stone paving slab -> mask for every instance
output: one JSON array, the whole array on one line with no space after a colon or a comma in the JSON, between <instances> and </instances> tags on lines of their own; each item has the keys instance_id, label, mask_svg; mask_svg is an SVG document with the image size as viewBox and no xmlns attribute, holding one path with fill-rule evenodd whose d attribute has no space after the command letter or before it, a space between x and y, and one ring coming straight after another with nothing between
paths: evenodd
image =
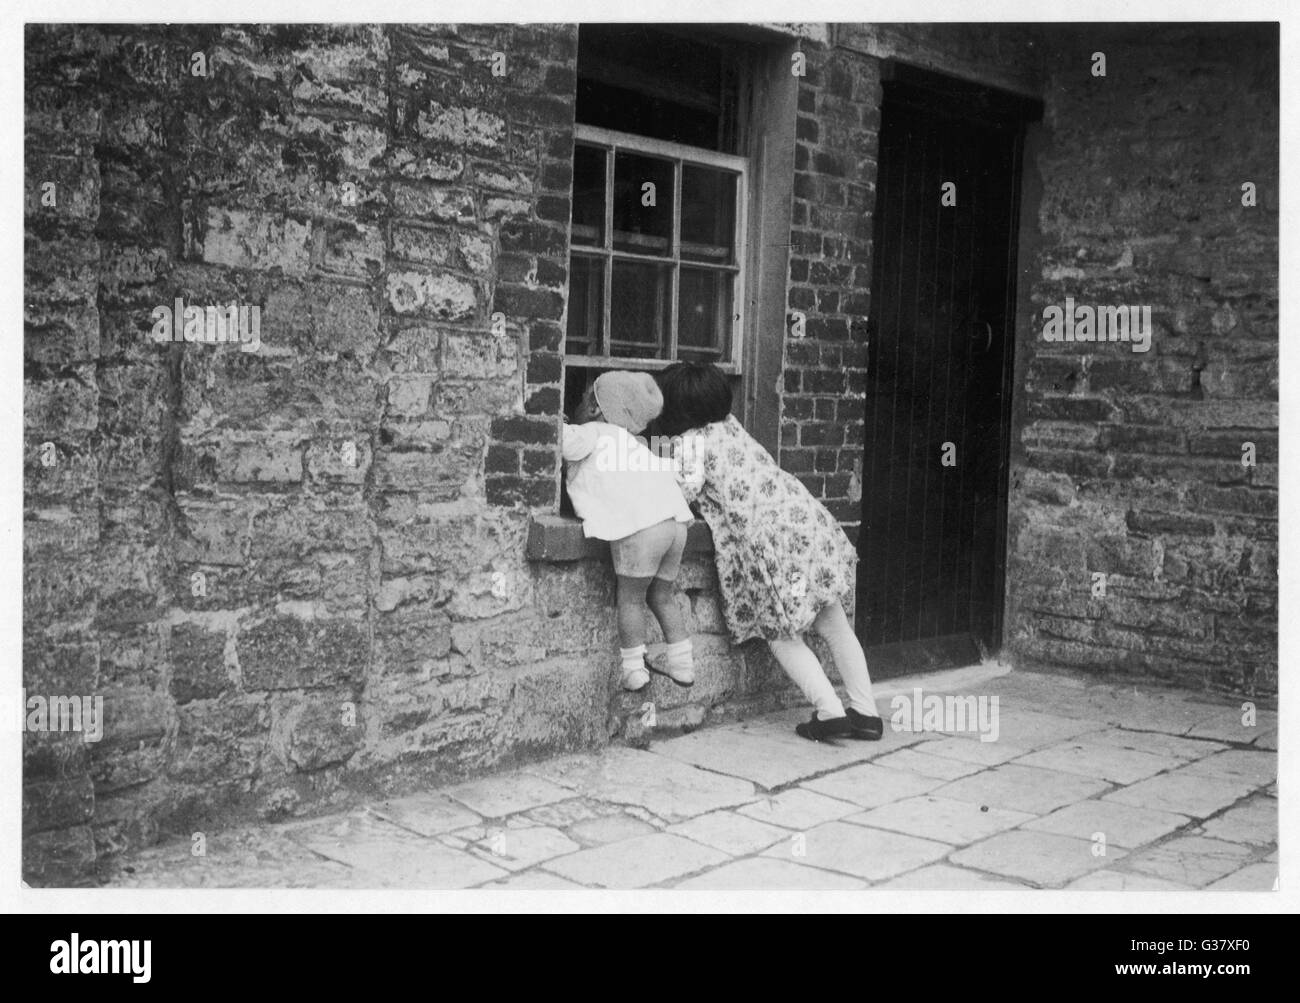
<instances>
[{"instance_id":1,"label":"stone paving slab","mask_svg":"<svg viewBox=\"0 0 1300 1003\"><path fill-rule=\"evenodd\" d=\"M1065 891L1186 891L1194 890L1191 886L1169 881L1146 874L1136 873L1128 873L1107 869L1103 869L1089 874L1067 885Z\"/></svg>"},{"instance_id":2,"label":"stone paving slab","mask_svg":"<svg viewBox=\"0 0 1300 1003\"><path fill-rule=\"evenodd\" d=\"M559 828L566 828L578 822L625 813L625 806L583 797L571 797L566 800L540 806L529 810L521 816L536 824L549 825Z\"/></svg>"},{"instance_id":3,"label":"stone paving slab","mask_svg":"<svg viewBox=\"0 0 1300 1003\"><path fill-rule=\"evenodd\" d=\"M1127 869L1195 887L1203 887L1240 869L1250 861L1251 850L1243 845L1197 836L1179 837L1136 852L1126 861Z\"/></svg>"},{"instance_id":4,"label":"stone paving slab","mask_svg":"<svg viewBox=\"0 0 1300 1003\"><path fill-rule=\"evenodd\" d=\"M987 745L1005 745L1018 748L1028 752L1091 732L1106 730L1105 722L1080 718L1075 718L1023 708L1009 708L999 705L999 727L996 740L985 743L977 732L954 732L953 736Z\"/></svg>"},{"instance_id":5,"label":"stone paving slab","mask_svg":"<svg viewBox=\"0 0 1300 1003\"><path fill-rule=\"evenodd\" d=\"M583 886L543 870L537 869L519 873L503 880L490 882L477 887L485 889L499 889L519 891L590 891Z\"/></svg>"},{"instance_id":6,"label":"stone paving slab","mask_svg":"<svg viewBox=\"0 0 1300 1003\"><path fill-rule=\"evenodd\" d=\"M950 859L953 863L1024 880L1043 887L1058 887L1090 871L1103 867L1125 854L1121 849L1109 848L1106 856L1095 856L1093 842L1046 832L1035 832L1022 829L1001 833L965 849L953 853Z\"/></svg>"},{"instance_id":7,"label":"stone paving slab","mask_svg":"<svg viewBox=\"0 0 1300 1003\"><path fill-rule=\"evenodd\" d=\"M882 890L945 891L992 891L1005 890L1024 891L1032 887L1014 881L947 864L933 864L894 878L878 886Z\"/></svg>"},{"instance_id":8,"label":"stone paving slab","mask_svg":"<svg viewBox=\"0 0 1300 1003\"><path fill-rule=\"evenodd\" d=\"M583 885L622 889L643 888L727 862L730 858L722 852L676 835L661 832L581 851L549 861L542 865L546 870Z\"/></svg>"},{"instance_id":9,"label":"stone paving slab","mask_svg":"<svg viewBox=\"0 0 1300 1003\"><path fill-rule=\"evenodd\" d=\"M1166 836L1191 822L1188 817L1174 813L1108 801L1090 799L1063 807L1046 816L1026 822L1022 827L1027 830L1049 832L1090 841L1098 833L1104 834L1107 844L1127 848L1138 847Z\"/></svg>"},{"instance_id":10,"label":"stone paving slab","mask_svg":"<svg viewBox=\"0 0 1300 1003\"><path fill-rule=\"evenodd\" d=\"M873 761L876 765L943 780L954 780L981 770L983 766L948 757L930 754L923 746L898 750Z\"/></svg>"},{"instance_id":11,"label":"stone paving slab","mask_svg":"<svg viewBox=\"0 0 1300 1003\"><path fill-rule=\"evenodd\" d=\"M1042 672L1013 672L1000 677L980 691L998 695L1001 703L1035 707L1050 706L1053 712L1064 716L1087 717L1093 712L1086 695L1100 685L1096 681L1077 678L1062 674Z\"/></svg>"},{"instance_id":12,"label":"stone paving slab","mask_svg":"<svg viewBox=\"0 0 1300 1003\"><path fill-rule=\"evenodd\" d=\"M567 799L572 796L570 790L523 771L514 771L460 784L446 789L442 792L481 815L490 818L497 818Z\"/></svg>"},{"instance_id":13,"label":"stone paving slab","mask_svg":"<svg viewBox=\"0 0 1300 1003\"><path fill-rule=\"evenodd\" d=\"M1254 787L1262 787L1277 780L1277 756L1274 752L1238 750L1229 750L1201 759L1182 768L1181 773L1187 776L1200 776L1243 781Z\"/></svg>"},{"instance_id":14,"label":"stone paving slab","mask_svg":"<svg viewBox=\"0 0 1300 1003\"><path fill-rule=\"evenodd\" d=\"M323 820L318 824L295 831L290 838L313 852L353 868L362 886L372 888L428 888L449 889L464 888L507 875L507 870L396 826L367 811Z\"/></svg>"},{"instance_id":15,"label":"stone paving slab","mask_svg":"<svg viewBox=\"0 0 1300 1003\"><path fill-rule=\"evenodd\" d=\"M857 890L868 888L867 883L849 876L801 865L793 861L760 857L736 861L700 875L685 880L675 885L677 889L692 890L812 891Z\"/></svg>"},{"instance_id":16,"label":"stone paving slab","mask_svg":"<svg viewBox=\"0 0 1300 1003\"><path fill-rule=\"evenodd\" d=\"M612 748L599 755L574 755L544 762L527 768L529 772L586 797L621 804L639 805L668 822L680 821L715 810L746 804L758 797L751 782L702 770L650 752L628 748Z\"/></svg>"},{"instance_id":17,"label":"stone paving slab","mask_svg":"<svg viewBox=\"0 0 1300 1003\"><path fill-rule=\"evenodd\" d=\"M543 861L582 849L582 845L574 841L558 829L544 826L532 826L521 828L497 829L488 833L481 839L471 844L470 849L476 856L492 864L512 871L523 870Z\"/></svg>"},{"instance_id":18,"label":"stone paving slab","mask_svg":"<svg viewBox=\"0 0 1300 1003\"><path fill-rule=\"evenodd\" d=\"M1278 721L1276 712L1256 709L1254 724L1247 724L1240 703L1235 706L1206 708L1187 734L1192 737L1208 738L1231 743L1258 743L1258 740L1276 732Z\"/></svg>"},{"instance_id":19,"label":"stone paving slab","mask_svg":"<svg viewBox=\"0 0 1300 1003\"><path fill-rule=\"evenodd\" d=\"M841 767L845 761L835 745L812 742L795 735L775 735L768 731L758 731L729 727L701 731L651 745L651 752L713 771L744 779L768 789L782 787L799 780Z\"/></svg>"},{"instance_id":20,"label":"stone paving slab","mask_svg":"<svg viewBox=\"0 0 1300 1003\"><path fill-rule=\"evenodd\" d=\"M277 828L233 830L214 834L207 838L203 856L194 855L191 839L179 840L140 851L131 857L113 883L116 888L365 888L370 883L344 864L323 858L290 839Z\"/></svg>"},{"instance_id":21,"label":"stone paving slab","mask_svg":"<svg viewBox=\"0 0 1300 1003\"><path fill-rule=\"evenodd\" d=\"M1103 800L1183 814L1202 820L1231 805L1249 793L1253 787L1243 780L1190 775L1181 769L1151 778L1102 796Z\"/></svg>"},{"instance_id":22,"label":"stone paving slab","mask_svg":"<svg viewBox=\"0 0 1300 1003\"><path fill-rule=\"evenodd\" d=\"M1205 890L1214 891L1275 891L1278 877L1278 869L1276 863L1261 863L1251 865L1207 885Z\"/></svg>"},{"instance_id":23,"label":"stone paving slab","mask_svg":"<svg viewBox=\"0 0 1300 1003\"><path fill-rule=\"evenodd\" d=\"M833 820L815 827L804 833L802 842L790 841L770 847L761 855L769 858L791 860L808 865L845 873L871 881L881 881L941 859L952 849L948 844L888 831Z\"/></svg>"},{"instance_id":24,"label":"stone paving slab","mask_svg":"<svg viewBox=\"0 0 1300 1003\"><path fill-rule=\"evenodd\" d=\"M1116 728L1100 732L1091 733L1086 737L1090 743L1107 744L1161 756L1166 756L1188 761L1197 759L1229 749L1227 745L1205 739L1192 739L1156 732L1132 731Z\"/></svg>"},{"instance_id":25,"label":"stone paving slab","mask_svg":"<svg viewBox=\"0 0 1300 1003\"><path fill-rule=\"evenodd\" d=\"M1040 768L1007 764L944 785L932 791L935 795L1033 814L1046 814L1058 808L1108 790L1108 785L1102 781Z\"/></svg>"},{"instance_id":26,"label":"stone paving slab","mask_svg":"<svg viewBox=\"0 0 1300 1003\"><path fill-rule=\"evenodd\" d=\"M871 808L897 800L926 792L943 784L945 780L867 763L850 767L804 783L803 788L867 808Z\"/></svg>"},{"instance_id":27,"label":"stone paving slab","mask_svg":"<svg viewBox=\"0 0 1300 1003\"><path fill-rule=\"evenodd\" d=\"M434 836L482 822L480 816L442 793L431 793L375 802L370 807L376 815L402 827L425 836Z\"/></svg>"},{"instance_id":28,"label":"stone paving slab","mask_svg":"<svg viewBox=\"0 0 1300 1003\"><path fill-rule=\"evenodd\" d=\"M919 836L959 846L967 845L1035 818L1027 813L996 808L984 808L972 802L926 795L890 803L866 812L848 816L843 821Z\"/></svg>"},{"instance_id":29,"label":"stone paving slab","mask_svg":"<svg viewBox=\"0 0 1300 1003\"><path fill-rule=\"evenodd\" d=\"M1029 754L1013 761L1018 765L1039 767L1094 778L1116 784L1130 784L1182 765L1184 760L1120 747L1112 744L1088 742L1086 735L1083 739L1054 745Z\"/></svg>"},{"instance_id":30,"label":"stone paving slab","mask_svg":"<svg viewBox=\"0 0 1300 1003\"><path fill-rule=\"evenodd\" d=\"M999 742L987 743L954 737L936 739L926 743L917 750L931 756L954 759L960 762L981 768L1000 764L1027 754L1030 750Z\"/></svg>"},{"instance_id":31,"label":"stone paving slab","mask_svg":"<svg viewBox=\"0 0 1300 1003\"><path fill-rule=\"evenodd\" d=\"M1098 689L1089 694L1088 701L1097 710L1103 712L1106 721L1120 727L1140 731L1163 732L1172 735L1234 743L1250 743L1277 727L1277 712L1257 708L1254 726L1244 725L1241 704L1214 704L1206 702L1196 694L1186 694L1170 691L1144 692L1134 689L1116 688L1111 694Z\"/></svg>"},{"instance_id":32,"label":"stone paving slab","mask_svg":"<svg viewBox=\"0 0 1300 1003\"><path fill-rule=\"evenodd\" d=\"M1190 695L1170 690L1144 691L1137 688L1101 685L1083 690L1074 711L1115 726L1138 731L1156 731L1176 735L1185 735L1207 717L1212 708L1191 699Z\"/></svg>"},{"instance_id":33,"label":"stone paving slab","mask_svg":"<svg viewBox=\"0 0 1300 1003\"><path fill-rule=\"evenodd\" d=\"M1260 796L1233 806L1225 812L1208 820L1201 826L1199 834L1224 841L1258 845L1271 845L1278 841L1278 806L1275 800Z\"/></svg>"},{"instance_id":34,"label":"stone paving slab","mask_svg":"<svg viewBox=\"0 0 1300 1003\"><path fill-rule=\"evenodd\" d=\"M763 799L739 809L742 815L770 824L796 830L806 830L823 823L855 813L860 810L860 806L811 791L796 788Z\"/></svg>"},{"instance_id":35,"label":"stone paving slab","mask_svg":"<svg viewBox=\"0 0 1300 1003\"><path fill-rule=\"evenodd\" d=\"M591 819L576 823L569 828L568 835L586 845L601 845L655 833L657 829L649 823L624 813L620 813Z\"/></svg>"},{"instance_id":36,"label":"stone paving slab","mask_svg":"<svg viewBox=\"0 0 1300 1003\"><path fill-rule=\"evenodd\" d=\"M693 840L733 856L742 856L758 852L790 836L789 830L731 811L719 811L700 816L669 827L667 831Z\"/></svg>"}]
</instances>

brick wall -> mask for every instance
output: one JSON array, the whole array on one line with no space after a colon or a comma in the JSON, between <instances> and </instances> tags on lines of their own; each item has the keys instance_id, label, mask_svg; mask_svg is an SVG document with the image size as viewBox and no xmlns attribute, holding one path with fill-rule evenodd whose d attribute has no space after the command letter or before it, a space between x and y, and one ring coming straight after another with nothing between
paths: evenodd
<instances>
[{"instance_id":1,"label":"brick wall","mask_svg":"<svg viewBox=\"0 0 1300 1003\"><path fill-rule=\"evenodd\" d=\"M1017 416L1011 506L1009 640L1022 665L1044 662L1167 680L1185 686L1267 696L1277 689L1278 179L1277 31L1220 26L1069 29L1047 37L1047 108L1041 143L1027 158L1029 193L1037 202L1036 233L1022 266ZM1043 308L1068 296L1079 303L1150 304L1155 332L1148 353L1132 353L1127 345L1051 344L1041 339ZM1106 77L1089 73L1095 51L1107 53ZM1243 208L1241 185L1256 184L1259 204ZM1243 466L1243 442L1255 443L1256 465ZM1106 575L1106 596L1093 597L1093 574Z\"/></svg>"},{"instance_id":2,"label":"brick wall","mask_svg":"<svg viewBox=\"0 0 1300 1003\"><path fill-rule=\"evenodd\" d=\"M804 42L807 70L799 83L788 300L788 310L807 316L802 337L794 337L792 324L787 324L782 391L780 458L838 518L850 536L856 538L861 516L867 350L871 310L872 244L883 60L893 58L990 85L1036 94L1041 86L1040 43L1033 29L1006 25L839 24L832 26L829 46Z\"/></svg>"},{"instance_id":3,"label":"brick wall","mask_svg":"<svg viewBox=\"0 0 1300 1003\"><path fill-rule=\"evenodd\" d=\"M879 62L839 48L807 47L806 72L799 82L790 247L788 308L794 318L787 326L782 393L780 463L795 473L853 534L860 520L867 321L870 309L872 215L875 199L875 159L880 101Z\"/></svg>"}]
</instances>

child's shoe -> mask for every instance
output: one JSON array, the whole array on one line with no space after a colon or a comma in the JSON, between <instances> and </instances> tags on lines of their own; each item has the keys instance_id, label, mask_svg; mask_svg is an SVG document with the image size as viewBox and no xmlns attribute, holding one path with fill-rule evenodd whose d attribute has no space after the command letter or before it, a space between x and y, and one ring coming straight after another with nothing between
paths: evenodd
<instances>
[{"instance_id":1,"label":"child's shoe","mask_svg":"<svg viewBox=\"0 0 1300 1003\"><path fill-rule=\"evenodd\" d=\"M693 644L689 638L683 641L667 644L662 657L657 662L650 665L650 671L665 676L679 686L685 688L694 685L693 656Z\"/></svg>"},{"instance_id":2,"label":"child's shoe","mask_svg":"<svg viewBox=\"0 0 1300 1003\"><path fill-rule=\"evenodd\" d=\"M686 688L693 686L695 681L693 667L675 667L667 658L662 658L655 662L649 662L648 666L651 672L669 678L672 682L681 687Z\"/></svg>"},{"instance_id":3,"label":"child's shoe","mask_svg":"<svg viewBox=\"0 0 1300 1003\"><path fill-rule=\"evenodd\" d=\"M625 691L636 692L645 688L650 683L650 674L644 666L639 668L625 669L622 674L622 685Z\"/></svg>"},{"instance_id":4,"label":"child's shoe","mask_svg":"<svg viewBox=\"0 0 1300 1003\"><path fill-rule=\"evenodd\" d=\"M852 708L846 706L846 715L851 727L849 737L859 740L875 741L881 739L883 735L883 721L880 717L865 715Z\"/></svg>"},{"instance_id":5,"label":"child's shoe","mask_svg":"<svg viewBox=\"0 0 1300 1003\"><path fill-rule=\"evenodd\" d=\"M632 648L624 649L620 648L621 667L622 673L621 679L623 688L628 691L634 692L645 688L650 683L650 677L645 665L646 646L642 644Z\"/></svg>"},{"instance_id":6,"label":"child's shoe","mask_svg":"<svg viewBox=\"0 0 1300 1003\"><path fill-rule=\"evenodd\" d=\"M800 736L815 741L825 741L835 738L848 736L852 730L848 716L821 720L814 711L813 717L807 722L797 725L795 731Z\"/></svg>"}]
</instances>

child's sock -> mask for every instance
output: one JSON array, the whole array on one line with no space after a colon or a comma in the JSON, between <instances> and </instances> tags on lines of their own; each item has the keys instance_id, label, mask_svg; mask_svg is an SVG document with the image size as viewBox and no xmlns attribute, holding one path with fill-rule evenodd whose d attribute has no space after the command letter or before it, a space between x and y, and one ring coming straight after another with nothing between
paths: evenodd
<instances>
[{"instance_id":1,"label":"child's sock","mask_svg":"<svg viewBox=\"0 0 1300 1003\"><path fill-rule=\"evenodd\" d=\"M666 645L665 650L666 659L664 667L671 677L683 683L693 682L694 678L693 667L693 644L689 638L682 641Z\"/></svg>"},{"instance_id":2,"label":"child's sock","mask_svg":"<svg viewBox=\"0 0 1300 1003\"><path fill-rule=\"evenodd\" d=\"M642 688L649 683L649 673L645 665L646 644L642 644L631 648L620 648L620 655L622 663L622 684L625 689L634 691Z\"/></svg>"}]
</instances>

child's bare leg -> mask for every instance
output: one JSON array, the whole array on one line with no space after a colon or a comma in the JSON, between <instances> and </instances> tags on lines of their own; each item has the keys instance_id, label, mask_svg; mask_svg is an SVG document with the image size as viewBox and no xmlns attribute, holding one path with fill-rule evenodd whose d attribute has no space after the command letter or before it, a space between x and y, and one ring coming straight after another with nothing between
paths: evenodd
<instances>
[{"instance_id":1,"label":"child's bare leg","mask_svg":"<svg viewBox=\"0 0 1300 1003\"><path fill-rule=\"evenodd\" d=\"M647 603L660 624L666 644L663 666L656 665L655 671L665 672L675 682L682 686L692 685L694 681L693 645L689 637L681 610L676 601L674 583L667 579L655 577L647 592Z\"/></svg>"},{"instance_id":2,"label":"child's bare leg","mask_svg":"<svg viewBox=\"0 0 1300 1003\"><path fill-rule=\"evenodd\" d=\"M662 628L664 640L667 644L675 644L687 639L688 635L683 617L675 597L674 582L656 577L651 580L646 595L646 602Z\"/></svg>"},{"instance_id":3,"label":"child's bare leg","mask_svg":"<svg viewBox=\"0 0 1300 1003\"><path fill-rule=\"evenodd\" d=\"M647 630L645 618L646 594L652 579L617 575L617 620L622 666L622 680L624 688L632 690L640 689L650 680L644 659L646 648Z\"/></svg>"},{"instance_id":4,"label":"child's bare leg","mask_svg":"<svg viewBox=\"0 0 1300 1003\"><path fill-rule=\"evenodd\" d=\"M850 624L840 603L836 601L828 604L820 610L812 627L827 643L836 666L845 684L851 707L863 715L879 717L864 651Z\"/></svg>"}]
</instances>

